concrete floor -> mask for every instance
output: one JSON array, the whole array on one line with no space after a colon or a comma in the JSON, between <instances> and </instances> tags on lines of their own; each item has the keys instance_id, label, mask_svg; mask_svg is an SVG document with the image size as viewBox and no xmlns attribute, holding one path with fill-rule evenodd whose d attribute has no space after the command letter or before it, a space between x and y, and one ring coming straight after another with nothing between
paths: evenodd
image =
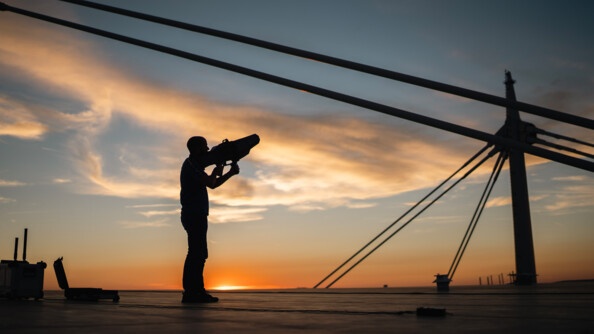
<instances>
[{"instance_id":1,"label":"concrete floor","mask_svg":"<svg viewBox=\"0 0 594 334\"><path fill-rule=\"evenodd\" d=\"M510 287L452 288L449 293L437 293L432 288L406 289L367 289L361 290L341 289L319 290L302 289L277 291L231 292L212 293L221 299L219 303L190 305L180 303L181 294L177 292L146 292L120 291L120 301L80 302L66 301L60 291L47 291L41 300L14 300L0 299L0 333L169 333L289 333L302 331L324 333L579 333L594 333L594 284L577 286L543 286L524 288ZM447 315L439 317L421 316L416 313L417 307L446 308Z\"/></svg>"}]
</instances>

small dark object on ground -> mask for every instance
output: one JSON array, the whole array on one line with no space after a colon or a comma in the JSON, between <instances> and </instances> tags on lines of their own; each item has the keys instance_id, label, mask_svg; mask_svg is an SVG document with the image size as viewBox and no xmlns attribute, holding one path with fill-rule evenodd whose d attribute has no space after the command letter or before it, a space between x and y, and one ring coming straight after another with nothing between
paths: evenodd
<instances>
[{"instance_id":1,"label":"small dark object on ground","mask_svg":"<svg viewBox=\"0 0 594 334\"><path fill-rule=\"evenodd\" d=\"M422 307L418 307L416 311L417 316L425 316L438 317L442 317L446 315L446 309L444 308L440 308Z\"/></svg>"}]
</instances>

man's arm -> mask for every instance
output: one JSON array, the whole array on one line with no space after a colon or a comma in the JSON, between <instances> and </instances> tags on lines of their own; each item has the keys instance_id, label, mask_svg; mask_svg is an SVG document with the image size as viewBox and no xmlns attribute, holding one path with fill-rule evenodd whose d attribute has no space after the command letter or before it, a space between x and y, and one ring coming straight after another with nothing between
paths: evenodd
<instances>
[{"instance_id":1,"label":"man's arm","mask_svg":"<svg viewBox=\"0 0 594 334\"><path fill-rule=\"evenodd\" d=\"M209 188L214 189L225 183L228 179L235 175L239 173L239 168L236 163L231 165L231 169L226 173L222 174L224 166L216 166L213 170L210 176L208 175L204 175L204 180L205 185Z\"/></svg>"}]
</instances>

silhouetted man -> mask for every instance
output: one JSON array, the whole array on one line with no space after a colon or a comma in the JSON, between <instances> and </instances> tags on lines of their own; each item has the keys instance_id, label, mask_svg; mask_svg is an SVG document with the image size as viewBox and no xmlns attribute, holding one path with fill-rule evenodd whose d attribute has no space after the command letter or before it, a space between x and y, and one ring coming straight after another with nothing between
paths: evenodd
<instances>
[{"instance_id":1,"label":"silhouetted man","mask_svg":"<svg viewBox=\"0 0 594 334\"><path fill-rule=\"evenodd\" d=\"M207 293L204 286L203 272L205 261L208 257L207 238L209 203L207 187L214 189L226 182L230 177L239 173L239 168L237 164L233 164L228 172L223 175L223 165L216 166L209 176L204 169L208 166L207 157L208 147L206 139L202 137L196 136L190 138L187 143L187 147L190 152L189 156L184 162L181 169L180 178L181 190L180 194L181 210L181 222L188 235L188 252L184 263L183 280L184 293L182 303L206 303L217 302L218 298Z\"/></svg>"}]
</instances>

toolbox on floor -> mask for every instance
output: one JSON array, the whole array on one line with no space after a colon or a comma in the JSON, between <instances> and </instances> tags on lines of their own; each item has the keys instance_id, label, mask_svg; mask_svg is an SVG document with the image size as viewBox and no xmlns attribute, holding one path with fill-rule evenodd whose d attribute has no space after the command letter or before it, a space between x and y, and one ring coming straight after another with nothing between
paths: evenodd
<instances>
[{"instance_id":1,"label":"toolbox on floor","mask_svg":"<svg viewBox=\"0 0 594 334\"><path fill-rule=\"evenodd\" d=\"M118 302L120 298L117 290L104 290L100 288L70 288L67 279L64 267L62 262L63 258L59 257L53 264L59 286L64 292L66 299L71 300L93 301L97 301L101 299L110 299L114 302Z\"/></svg>"},{"instance_id":2,"label":"toolbox on floor","mask_svg":"<svg viewBox=\"0 0 594 334\"><path fill-rule=\"evenodd\" d=\"M43 291L44 271L47 264L41 261L35 264L31 264L26 261L27 235L28 230L26 228L24 234L23 253L23 257L21 261L17 260L18 246L18 238L15 238L15 247L13 260L0 260L0 297L5 297L10 299L27 298L31 298L38 299L43 298Z\"/></svg>"}]
</instances>

